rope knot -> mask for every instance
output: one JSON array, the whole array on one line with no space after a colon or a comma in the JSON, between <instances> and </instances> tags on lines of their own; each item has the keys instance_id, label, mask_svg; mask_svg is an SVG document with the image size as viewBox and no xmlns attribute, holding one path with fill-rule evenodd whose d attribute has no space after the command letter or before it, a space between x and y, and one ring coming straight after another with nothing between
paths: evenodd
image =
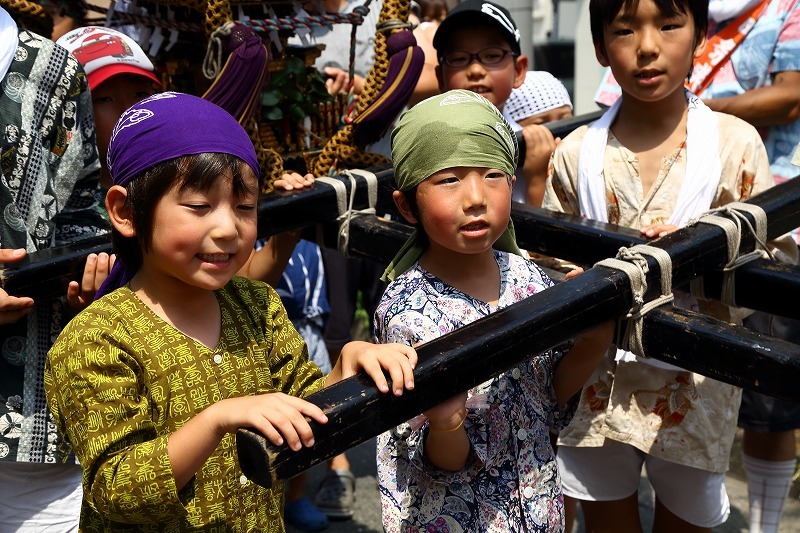
<instances>
[{"instance_id":1,"label":"rope knot","mask_svg":"<svg viewBox=\"0 0 800 533\"><path fill-rule=\"evenodd\" d=\"M765 212L761 207L751 204L740 202L733 202L721 207L707 211L697 218L690 221L688 225L693 225L697 223L705 223L718 226L724 231L726 238L728 255L726 263L722 269L723 275L723 281L720 301L727 305L735 307L735 270L741 266L755 260L767 257L775 261L774 256L766 244L768 219ZM756 244L752 252L741 254L740 249L743 224L754 237ZM701 299L707 299L705 295L703 278L699 277L691 282L691 291L694 296ZM744 214L748 213L752 215L755 222L755 227ZM728 217L715 216L723 213Z\"/></svg>"},{"instance_id":2,"label":"rope knot","mask_svg":"<svg viewBox=\"0 0 800 533\"><path fill-rule=\"evenodd\" d=\"M325 176L317 178L317 181L332 186L336 192L338 211L336 221L338 225L337 246L339 250L345 257L349 257L348 251L350 234L349 229L352 219L361 216L374 216L376 212L375 207L377 203L377 189L378 185L377 178L374 173L360 169L342 170L341 175L349 178L350 188L349 198L346 186L341 180ZM355 195L357 189L356 176L360 176L366 180L368 191L368 208L360 210L353 209Z\"/></svg>"},{"instance_id":3,"label":"rope knot","mask_svg":"<svg viewBox=\"0 0 800 533\"><path fill-rule=\"evenodd\" d=\"M663 249L647 245L638 245L631 248L623 247L619 249L616 258L602 260L594 265L621 270L628 276L632 294L632 306L626 315L621 319L617 329L618 337L615 342L619 349L617 359L626 361L635 360L635 355L645 357L642 337L643 331L643 317L654 308L670 303L675 299L672 293L672 261L668 253ZM659 266L661 277L661 295L647 303L644 299L647 288L647 276L650 268L644 255L649 255L655 259Z\"/></svg>"}]
</instances>

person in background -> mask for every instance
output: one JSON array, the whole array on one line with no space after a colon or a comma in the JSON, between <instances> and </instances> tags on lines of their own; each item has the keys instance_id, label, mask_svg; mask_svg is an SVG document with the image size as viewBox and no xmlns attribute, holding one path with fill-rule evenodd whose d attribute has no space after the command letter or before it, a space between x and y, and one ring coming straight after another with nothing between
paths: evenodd
<instances>
[{"instance_id":1,"label":"person in background","mask_svg":"<svg viewBox=\"0 0 800 533\"><path fill-rule=\"evenodd\" d=\"M412 0L412 12L409 16L409 21L418 25L413 31L417 44L423 51L425 55L425 60L422 71L414 91L409 100L408 106L411 106L431 96L439 94L439 86L436 74L436 69L438 65L438 57L432 43L435 33L447 14L448 9L446 3L442 0L422 0L418 3Z\"/></svg>"},{"instance_id":2,"label":"person in background","mask_svg":"<svg viewBox=\"0 0 800 533\"><path fill-rule=\"evenodd\" d=\"M337 361L342 349L351 339L360 292L363 304L370 316L376 305L383 288L380 279L380 267L376 262L358 258L347 258L337 250L321 248L328 291L328 301L332 309L323 334L332 365ZM326 79L326 87L331 95L350 91L350 81L349 70L351 25L337 24L330 28L323 28L313 31L308 39L311 43L324 44L326 48L314 65ZM354 512L356 481L346 454L342 453L327 462L328 471L321 482L312 503L331 519L350 519ZM369 12L362 23L356 27L356 43L354 51L354 69L353 92L356 96L360 94L366 77L374 64L375 56L374 49L376 28L383 1L377 0L369 5ZM359 0L323 0L322 3L327 12L349 13L364 3ZM290 188L301 188L313 184L314 176L310 174L285 173L281 178ZM377 148L372 145L371 150L388 155L388 148ZM300 38L292 38L289 43L300 43Z\"/></svg>"},{"instance_id":3,"label":"person in background","mask_svg":"<svg viewBox=\"0 0 800 533\"><path fill-rule=\"evenodd\" d=\"M711 43L717 35L727 43L732 40L739 43L721 62L702 96L707 106L714 110L734 115L756 126L762 134L776 184L797 177L800 172L791 162L794 149L800 141L800 0L710 0L709 8ZM742 460L748 484L750 533L777 533L783 509L797 467L795 433L800 426L800 405L744 390L738 424L743 429ZM749 328L795 342L800 342L800 322L756 311L743 322ZM742 25L739 19L754 17L755 23L751 26ZM795 240L800 244L800 233L795 229ZM750 27L745 35L741 36L742 26ZM713 51L709 49L709 63L714 59Z\"/></svg>"},{"instance_id":4,"label":"person in background","mask_svg":"<svg viewBox=\"0 0 800 533\"><path fill-rule=\"evenodd\" d=\"M327 297L327 289L324 268L320 248L314 243L301 239L297 244L276 288L290 320L308 347L309 360L316 364L325 376L331 372L331 359L324 341L324 328L330 313ZM304 531L318 531L327 528L328 518L305 495L307 474L305 472L287 481L286 503L284 510L284 519L290 524Z\"/></svg>"},{"instance_id":5,"label":"person in background","mask_svg":"<svg viewBox=\"0 0 800 533\"><path fill-rule=\"evenodd\" d=\"M122 113L132 105L160 90L161 82L154 72L154 65L136 41L127 35L114 29L94 26L88 26L75 29L62 36L56 43L67 49L81 64L86 74L92 98L92 104L97 136L97 145L100 158L101 169L100 182L104 189L110 188L110 177L107 165L107 152L112 130Z\"/></svg>"},{"instance_id":6,"label":"person in background","mask_svg":"<svg viewBox=\"0 0 800 533\"><path fill-rule=\"evenodd\" d=\"M100 210L101 192L98 183L99 166L89 90L81 65L64 49L47 38L19 29L7 12L0 7L0 74L3 90L0 94L0 156L1 166L0 202L4 214L0 229L0 262L9 263L20 261L25 255L107 232L109 228ZM0 288L0 486L0 531L77 531L81 497L81 471L47 409L43 381L43 370L47 351L73 312L64 298L10 294ZM76 283L75 301L90 301L96 287L91 283ZM90 284L92 294L82 295L79 291ZM83 280L94 279L94 271Z\"/></svg>"},{"instance_id":7,"label":"person in background","mask_svg":"<svg viewBox=\"0 0 800 533\"><path fill-rule=\"evenodd\" d=\"M439 57L437 72L440 90L465 89L481 94L500 110L516 132L521 131L525 144L525 160L519 162L516 174L522 183L518 185L515 200L525 202L527 187L540 188L546 177L548 160L556 146L555 140L548 129L540 125L531 124L523 128L508 115L507 102L515 88L519 88L525 82L529 59L520 51L520 33L507 9L494 3L482 0L465 0L450 11L435 33L433 44Z\"/></svg>"},{"instance_id":8,"label":"person in background","mask_svg":"<svg viewBox=\"0 0 800 533\"><path fill-rule=\"evenodd\" d=\"M547 175L547 169L550 158L549 147L558 145L560 138L554 139L554 144L550 144L552 134L548 131L542 131L542 125L550 122L572 117L572 105L568 92L562 83L547 71L527 71L523 84L513 90L506 103L505 109L508 116L523 128L532 126L531 131L535 133L540 140L533 143L533 147L545 147L545 150L537 150L536 156L537 160L536 168L530 179L515 181L514 200L541 207Z\"/></svg>"},{"instance_id":9,"label":"person in background","mask_svg":"<svg viewBox=\"0 0 800 533\"><path fill-rule=\"evenodd\" d=\"M72 30L83 25L87 14L86 4L79 0L42 0L41 4L47 9L53 20L53 30L51 34L51 40L56 41L62 36Z\"/></svg>"}]
</instances>

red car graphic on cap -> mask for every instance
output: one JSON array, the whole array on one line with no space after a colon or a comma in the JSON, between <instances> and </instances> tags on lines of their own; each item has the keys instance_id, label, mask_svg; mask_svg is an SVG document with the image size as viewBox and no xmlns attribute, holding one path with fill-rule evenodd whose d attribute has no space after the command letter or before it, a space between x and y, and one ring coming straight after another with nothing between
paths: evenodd
<instances>
[{"instance_id":1,"label":"red car graphic on cap","mask_svg":"<svg viewBox=\"0 0 800 533\"><path fill-rule=\"evenodd\" d=\"M88 39L79 47L72 52L83 66L96 59L109 56L119 57L132 56L133 54L130 48L120 37L107 34L101 34L95 38Z\"/></svg>"}]
</instances>

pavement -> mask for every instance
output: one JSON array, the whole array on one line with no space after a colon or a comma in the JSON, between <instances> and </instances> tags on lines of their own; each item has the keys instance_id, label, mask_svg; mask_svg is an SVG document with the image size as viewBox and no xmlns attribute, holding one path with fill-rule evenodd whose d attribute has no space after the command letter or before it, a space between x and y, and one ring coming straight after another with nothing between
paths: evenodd
<instances>
[{"instance_id":1,"label":"pavement","mask_svg":"<svg viewBox=\"0 0 800 533\"><path fill-rule=\"evenodd\" d=\"M355 514L352 520L338 521L331 521L326 533L383 533L380 516L380 502L376 483L375 443L374 438L347 452L353 471L356 477L356 491ZM738 458L740 438L740 433L736 439L732 456L731 469L725 478L732 509L730 516L726 523L712 530L716 533L748 533L747 520L748 515L747 488ZM786 503L783 519L780 528L780 533L794 533L800 531L800 500L791 497ZM640 511L645 528L644 532L649 532L653 514L653 492L644 476L640 488ZM324 466L317 466L308 473L307 494L313 502L313 495L324 473ZM572 533L580 533L584 531L580 515ZM287 533L301 533L299 530L287 525Z\"/></svg>"}]
</instances>

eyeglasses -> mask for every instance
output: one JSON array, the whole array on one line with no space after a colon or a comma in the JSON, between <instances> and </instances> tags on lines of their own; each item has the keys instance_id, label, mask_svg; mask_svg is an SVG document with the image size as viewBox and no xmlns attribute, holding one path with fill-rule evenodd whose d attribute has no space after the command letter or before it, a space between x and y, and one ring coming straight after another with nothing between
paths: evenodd
<instances>
[{"instance_id":1,"label":"eyeglasses","mask_svg":"<svg viewBox=\"0 0 800 533\"><path fill-rule=\"evenodd\" d=\"M492 66L500 63L508 56L516 57L518 55L511 51L498 47L490 47L481 50L474 54L463 51L452 52L439 58L440 62L447 66L455 68L464 68L476 60L481 64L485 66Z\"/></svg>"}]
</instances>

